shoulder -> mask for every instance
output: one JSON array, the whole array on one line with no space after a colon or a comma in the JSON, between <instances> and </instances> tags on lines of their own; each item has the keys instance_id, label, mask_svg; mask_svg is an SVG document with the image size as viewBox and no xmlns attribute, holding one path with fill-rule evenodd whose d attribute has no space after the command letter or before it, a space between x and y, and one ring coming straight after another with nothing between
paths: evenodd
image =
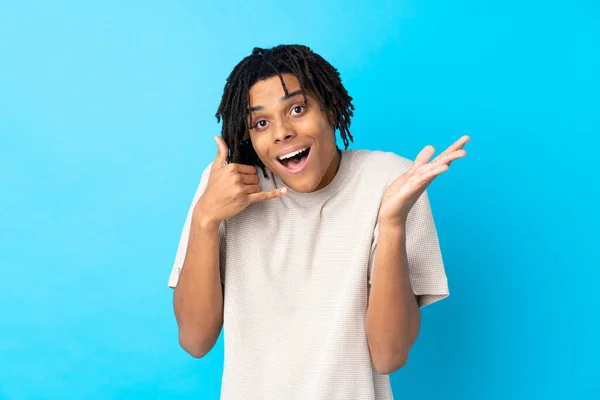
<instances>
[{"instance_id":1,"label":"shoulder","mask_svg":"<svg viewBox=\"0 0 600 400\"><path fill-rule=\"evenodd\" d=\"M390 183L409 169L414 161L392 152L377 150L353 150L353 163L352 170L371 176L373 178Z\"/></svg>"}]
</instances>

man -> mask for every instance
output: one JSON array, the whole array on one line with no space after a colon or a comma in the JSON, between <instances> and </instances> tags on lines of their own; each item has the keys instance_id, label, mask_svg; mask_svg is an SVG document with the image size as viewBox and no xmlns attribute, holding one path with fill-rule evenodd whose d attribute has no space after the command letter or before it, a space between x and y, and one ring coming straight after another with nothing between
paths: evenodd
<instances>
[{"instance_id":1,"label":"man","mask_svg":"<svg viewBox=\"0 0 600 400\"><path fill-rule=\"evenodd\" d=\"M264 49L257 48L234 68L226 83L216 118L223 123L222 137L216 137L218 152L215 160L205 169L187 217L168 285L175 288L174 305L181 346L194 357L202 357L212 349L224 325L225 358L221 399L346 399L379 400L393 399L388 375L404 365L420 328L420 308L448 296L448 287L434 222L425 190L435 177L447 170L451 162L466 155L462 148L470 138L466 135L429 163L435 149L427 145L413 162L392 153L347 149L352 138L349 128L354 107L336 69L306 46L291 45ZM335 131L339 131L346 149L336 147Z\"/></svg>"}]
</instances>

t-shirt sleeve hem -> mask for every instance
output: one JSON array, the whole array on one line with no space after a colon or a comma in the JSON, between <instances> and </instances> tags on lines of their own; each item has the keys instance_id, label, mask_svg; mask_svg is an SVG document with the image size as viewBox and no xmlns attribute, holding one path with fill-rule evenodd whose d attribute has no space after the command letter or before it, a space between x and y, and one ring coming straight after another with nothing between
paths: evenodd
<instances>
[{"instance_id":1,"label":"t-shirt sleeve hem","mask_svg":"<svg viewBox=\"0 0 600 400\"><path fill-rule=\"evenodd\" d=\"M418 304L419 308L422 308L426 306L430 305L446 298L450 296L448 292L445 293L431 294L430 293L424 294L419 294L418 300Z\"/></svg>"},{"instance_id":2,"label":"t-shirt sleeve hem","mask_svg":"<svg viewBox=\"0 0 600 400\"><path fill-rule=\"evenodd\" d=\"M429 282L427 285L421 282L417 286L416 282L412 282L413 290L414 294L418 296L418 305L420 309L427 306L449 297L449 289L446 279L441 282Z\"/></svg>"},{"instance_id":3,"label":"t-shirt sleeve hem","mask_svg":"<svg viewBox=\"0 0 600 400\"><path fill-rule=\"evenodd\" d=\"M181 271L181 266L175 265L172 269L168 282L168 287L174 289L177 285Z\"/></svg>"}]
</instances>

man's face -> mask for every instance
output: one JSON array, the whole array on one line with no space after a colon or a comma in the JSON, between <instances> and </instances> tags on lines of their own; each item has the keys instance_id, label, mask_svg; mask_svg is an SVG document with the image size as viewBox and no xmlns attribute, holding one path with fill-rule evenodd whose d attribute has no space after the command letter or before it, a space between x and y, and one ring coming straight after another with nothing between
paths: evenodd
<instances>
[{"instance_id":1,"label":"man's face","mask_svg":"<svg viewBox=\"0 0 600 400\"><path fill-rule=\"evenodd\" d=\"M288 93L286 97L279 77L275 76L256 83L249 89L250 99L251 121L250 138L254 149L263 164L285 182L287 186L298 192L311 192L322 188L329 184L335 175L339 164L339 156L336 150L333 122L325 111L321 111L319 103L310 93L306 93L307 103L305 104L298 80L293 74L282 74Z\"/></svg>"}]
</instances>

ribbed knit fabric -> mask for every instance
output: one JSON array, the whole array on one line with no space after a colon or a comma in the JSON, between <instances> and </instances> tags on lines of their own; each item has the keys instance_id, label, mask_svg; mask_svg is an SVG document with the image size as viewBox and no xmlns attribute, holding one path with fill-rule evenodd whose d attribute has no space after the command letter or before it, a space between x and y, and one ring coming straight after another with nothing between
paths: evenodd
<instances>
[{"instance_id":1,"label":"ribbed knit fabric","mask_svg":"<svg viewBox=\"0 0 600 400\"><path fill-rule=\"evenodd\" d=\"M385 189L412 165L412 161L389 152L360 150L343 151L340 166L332 182L321 190L310 193L298 193L289 188L284 197L254 204L220 225L221 276L224 284L224 364L221 399L228 400L392 400L393 396L388 375L379 374L372 365L365 330L365 323L371 275L378 273L373 268L378 233L377 216ZM426 191L419 199L409 214L406 228L407 246L411 285L421 307L447 297L449 292L436 230ZM192 210L204 190L210 169L210 164L204 172L186 219L168 285L173 288L177 283L186 253ZM266 179L258 168L261 188L266 191L283 186L283 182L269 171Z\"/></svg>"}]
</instances>

